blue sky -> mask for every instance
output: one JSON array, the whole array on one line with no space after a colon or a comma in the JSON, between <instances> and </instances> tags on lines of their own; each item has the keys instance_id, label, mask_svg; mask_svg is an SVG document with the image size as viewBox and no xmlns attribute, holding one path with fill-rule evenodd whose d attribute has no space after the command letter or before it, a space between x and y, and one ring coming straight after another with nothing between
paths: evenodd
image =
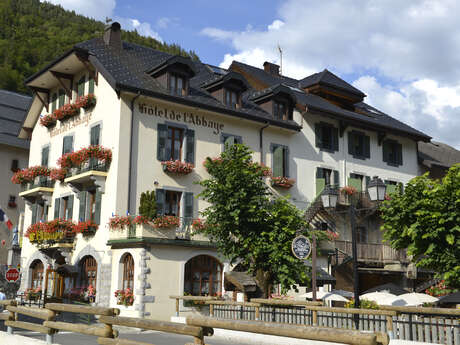
<instances>
[{"instance_id":1,"label":"blue sky","mask_svg":"<svg viewBox=\"0 0 460 345\"><path fill-rule=\"evenodd\" d=\"M460 26L457 16L460 11L460 2L453 0L384 1L366 0L338 0L318 1L314 0L250 1L235 0L231 1L205 0L186 1L108 0L50 0L68 9L102 20L109 17L120 22L125 29L137 29L140 34L151 36L168 43L176 43L188 50L194 50L203 62L226 67L234 60L261 67L264 61L279 62L278 43L283 48L283 74L299 79L327 68L366 93L368 103L431 136L435 140L447 143L460 150L460 59Z\"/></svg>"}]
</instances>

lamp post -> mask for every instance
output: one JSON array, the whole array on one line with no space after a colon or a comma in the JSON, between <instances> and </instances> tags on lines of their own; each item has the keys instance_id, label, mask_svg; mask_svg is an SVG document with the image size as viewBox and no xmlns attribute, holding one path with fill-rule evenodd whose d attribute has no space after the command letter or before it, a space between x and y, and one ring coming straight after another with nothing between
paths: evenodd
<instances>
[{"instance_id":1,"label":"lamp post","mask_svg":"<svg viewBox=\"0 0 460 345\"><path fill-rule=\"evenodd\" d=\"M356 222L356 211L368 210L373 208L366 208L356 209L353 203L350 203L348 210L350 220L352 239L353 278L354 294L354 307L358 309L360 304L359 297L359 279L358 268L357 245ZM378 176L374 176L370 182L367 189L368 191L370 200L379 202L385 199L386 186ZM337 203L338 195L337 191L329 186L328 185L321 195L323 206L327 209L334 209ZM355 317L356 328L358 327L359 319ZM355 316L358 316L356 313Z\"/></svg>"}]
</instances>

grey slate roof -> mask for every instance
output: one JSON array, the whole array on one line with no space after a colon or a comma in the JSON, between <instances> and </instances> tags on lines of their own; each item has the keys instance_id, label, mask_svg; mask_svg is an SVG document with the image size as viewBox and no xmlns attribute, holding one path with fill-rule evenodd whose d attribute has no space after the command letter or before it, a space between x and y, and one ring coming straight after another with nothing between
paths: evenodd
<instances>
[{"instance_id":1,"label":"grey slate roof","mask_svg":"<svg viewBox=\"0 0 460 345\"><path fill-rule=\"evenodd\" d=\"M24 119L31 102L31 97L26 95L16 93L5 90L0 90L0 144L27 149L29 148L29 140L19 139L18 136L20 130Z\"/></svg>"},{"instance_id":2,"label":"grey slate roof","mask_svg":"<svg viewBox=\"0 0 460 345\"><path fill-rule=\"evenodd\" d=\"M299 86L302 88L306 88L318 84L328 85L342 90L348 92L355 94L361 97L365 97L365 94L361 91L345 81L326 69L325 68L322 72L316 73L303 79L299 81Z\"/></svg>"},{"instance_id":3,"label":"grey slate roof","mask_svg":"<svg viewBox=\"0 0 460 345\"><path fill-rule=\"evenodd\" d=\"M431 167L431 165L435 165L447 168L449 168L455 164L460 163L460 151L446 144L438 142L433 141L429 143L419 142L418 145L418 157L422 164Z\"/></svg>"}]
</instances>

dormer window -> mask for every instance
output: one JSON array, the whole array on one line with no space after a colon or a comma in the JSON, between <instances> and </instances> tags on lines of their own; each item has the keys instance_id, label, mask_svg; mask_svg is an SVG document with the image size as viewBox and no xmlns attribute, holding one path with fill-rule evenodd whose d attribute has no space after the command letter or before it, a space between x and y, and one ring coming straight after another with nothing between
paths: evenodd
<instances>
[{"instance_id":1,"label":"dormer window","mask_svg":"<svg viewBox=\"0 0 460 345\"><path fill-rule=\"evenodd\" d=\"M284 120L286 120L288 117L287 110L288 108L284 102L273 101L273 115L275 119Z\"/></svg>"},{"instance_id":2,"label":"dormer window","mask_svg":"<svg viewBox=\"0 0 460 345\"><path fill-rule=\"evenodd\" d=\"M239 99L239 94L237 91L228 89L225 89L225 96L224 101L225 99L225 104L230 107L235 108L239 107L240 104Z\"/></svg>"},{"instance_id":3,"label":"dormer window","mask_svg":"<svg viewBox=\"0 0 460 345\"><path fill-rule=\"evenodd\" d=\"M171 94L176 95L186 95L186 78L178 74L174 73L170 73L169 84L169 89Z\"/></svg>"}]
</instances>

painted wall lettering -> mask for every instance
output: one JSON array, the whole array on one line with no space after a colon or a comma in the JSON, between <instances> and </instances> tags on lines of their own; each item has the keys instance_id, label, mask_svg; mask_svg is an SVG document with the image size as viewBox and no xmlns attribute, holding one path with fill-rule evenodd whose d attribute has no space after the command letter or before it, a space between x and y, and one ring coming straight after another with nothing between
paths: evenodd
<instances>
[{"instance_id":1,"label":"painted wall lettering","mask_svg":"<svg viewBox=\"0 0 460 345\"><path fill-rule=\"evenodd\" d=\"M73 118L64 123L61 123L61 125L59 128L55 128L50 132L50 136L53 137L57 135L61 134L71 129L80 125L80 124L84 124L87 126L92 117L92 113L88 113L81 117L75 118Z\"/></svg>"},{"instance_id":2,"label":"painted wall lettering","mask_svg":"<svg viewBox=\"0 0 460 345\"><path fill-rule=\"evenodd\" d=\"M213 129L213 134L217 135L223 132L224 124L208 119L202 115L196 115L190 112L180 112L176 110L172 110L164 107L159 107L155 105L150 105L142 103L143 104L139 104L139 112L142 114L146 114L150 116L154 116L162 118L169 120L177 121Z\"/></svg>"}]
</instances>

